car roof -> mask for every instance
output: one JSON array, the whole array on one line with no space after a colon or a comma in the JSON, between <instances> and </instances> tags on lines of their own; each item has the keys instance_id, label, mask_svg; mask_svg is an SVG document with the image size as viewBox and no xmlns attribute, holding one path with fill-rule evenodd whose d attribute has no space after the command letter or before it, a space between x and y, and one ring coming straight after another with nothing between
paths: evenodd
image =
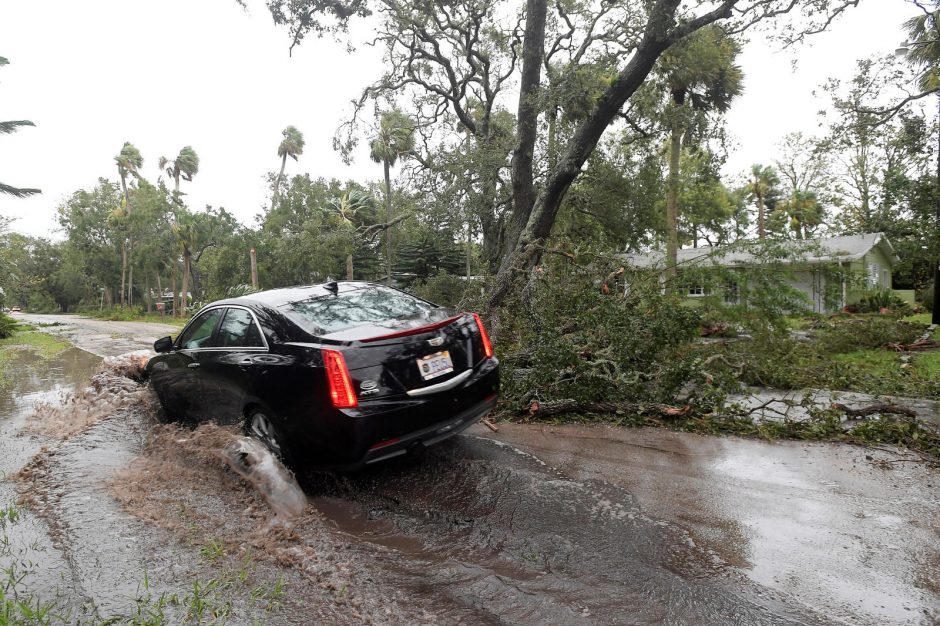
<instances>
[{"instance_id":1,"label":"car roof","mask_svg":"<svg viewBox=\"0 0 940 626\"><path fill-rule=\"evenodd\" d=\"M273 308L277 308L286 304L309 299L314 297L331 295L332 291L327 289L326 285L332 283L321 283L323 284L295 286L261 291L236 298L222 301L212 304L241 304L245 305L258 304ZM339 293L380 286L374 283L359 281L335 281Z\"/></svg>"}]
</instances>

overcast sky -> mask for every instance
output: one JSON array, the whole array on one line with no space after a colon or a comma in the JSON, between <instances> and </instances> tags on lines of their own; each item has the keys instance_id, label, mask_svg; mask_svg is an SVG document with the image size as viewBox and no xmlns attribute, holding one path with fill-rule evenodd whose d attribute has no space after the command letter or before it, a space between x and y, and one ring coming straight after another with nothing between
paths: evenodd
<instances>
[{"instance_id":1,"label":"overcast sky","mask_svg":"<svg viewBox=\"0 0 940 626\"><path fill-rule=\"evenodd\" d=\"M0 5L0 54L12 62L0 70L0 119L30 119L38 125L0 138L0 181L16 186L42 188L43 194L22 200L0 195L0 215L16 218L12 229L33 235L56 236L55 207L74 190L92 187L100 175L116 179L115 156L125 141L132 141L145 157L143 176L155 181L159 156L174 157L182 146L192 145L201 157L200 171L193 183L182 183L192 209L221 205L249 224L267 201L264 174L280 166L276 151L282 128L292 123L304 132L307 146L299 164L288 162L288 173L307 171L313 176L378 180L382 169L361 155L352 166L346 166L330 145L335 129L349 112L349 101L382 72L379 51L361 45L351 54L338 42L309 39L289 56L287 31L275 27L261 2L255 2L247 13L232 0L1 0ZM865 0L831 29L795 51L779 52L760 41L750 41L739 61L745 74L745 92L729 112L730 130L737 144L725 171L729 177L757 162L772 162L782 135L793 131L816 132L820 101L811 94L828 76L851 77L856 58L892 52L904 37L899 24L914 13L906 0Z\"/></svg>"}]
</instances>

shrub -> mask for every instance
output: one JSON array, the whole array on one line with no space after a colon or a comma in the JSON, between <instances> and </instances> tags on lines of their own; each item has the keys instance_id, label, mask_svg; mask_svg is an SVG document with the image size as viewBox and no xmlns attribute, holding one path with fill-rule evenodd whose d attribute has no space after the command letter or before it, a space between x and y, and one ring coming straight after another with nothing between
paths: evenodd
<instances>
[{"instance_id":1,"label":"shrub","mask_svg":"<svg viewBox=\"0 0 940 626\"><path fill-rule=\"evenodd\" d=\"M857 305L857 311L861 313L878 313L884 310L890 311L892 315L902 317L912 314L912 307L905 301L888 289L882 289L866 294Z\"/></svg>"},{"instance_id":2,"label":"shrub","mask_svg":"<svg viewBox=\"0 0 940 626\"><path fill-rule=\"evenodd\" d=\"M880 348L889 343L911 343L917 340L923 332L923 325L918 323L902 321L883 316L861 316L856 318L848 317L836 317L829 321L821 323L816 331L819 341L818 346L825 353L845 353L863 349Z\"/></svg>"},{"instance_id":3,"label":"shrub","mask_svg":"<svg viewBox=\"0 0 940 626\"><path fill-rule=\"evenodd\" d=\"M0 338L7 338L13 335L18 324L16 320L10 316L9 316L4 313L0 313Z\"/></svg>"},{"instance_id":4,"label":"shrub","mask_svg":"<svg viewBox=\"0 0 940 626\"><path fill-rule=\"evenodd\" d=\"M89 310L86 314L94 318L109 321L132 321L139 318L143 313L143 309L139 307L132 307L114 306L114 307L97 310Z\"/></svg>"},{"instance_id":5,"label":"shrub","mask_svg":"<svg viewBox=\"0 0 940 626\"><path fill-rule=\"evenodd\" d=\"M928 312L933 312L934 294L934 285L932 284L920 293L919 300L921 304L926 310Z\"/></svg>"}]
</instances>

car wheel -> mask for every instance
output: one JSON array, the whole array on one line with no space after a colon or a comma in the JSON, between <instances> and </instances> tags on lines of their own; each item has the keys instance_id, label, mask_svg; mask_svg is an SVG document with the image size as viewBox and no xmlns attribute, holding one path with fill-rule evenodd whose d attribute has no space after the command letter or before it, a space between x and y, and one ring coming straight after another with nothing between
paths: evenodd
<instances>
[{"instance_id":1,"label":"car wheel","mask_svg":"<svg viewBox=\"0 0 940 626\"><path fill-rule=\"evenodd\" d=\"M289 451L281 431L270 416L264 411L258 408L254 408L249 413L246 423L247 434L263 443L269 450L285 464L289 464Z\"/></svg>"},{"instance_id":2,"label":"car wheel","mask_svg":"<svg viewBox=\"0 0 940 626\"><path fill-rule=\"evenodd\" d=\"M168 409L166 403L160 393L156 393L160 405L156 417L159 422L164 424L181 422L180 416L174 412Z\"/></svg>"}]
</instances>

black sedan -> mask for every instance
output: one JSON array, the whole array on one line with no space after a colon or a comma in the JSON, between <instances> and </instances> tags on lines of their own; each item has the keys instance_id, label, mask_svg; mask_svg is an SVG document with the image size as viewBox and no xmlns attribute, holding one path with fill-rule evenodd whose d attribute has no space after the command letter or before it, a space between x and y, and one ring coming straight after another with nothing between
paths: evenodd
<instances>
[{"instance_id":1,"label":"black sedan","mask_svg":"<svg viewBox=\"0 0 940 626\"><path fill-rule=\"evenodd\" d=\"M165 336L153 345L159 354L150 360L146 370L168 417L241 424L288 464L351 469L446 440L481 419L495 404L499 387L499 366L480 316L446 309L387 286L352 281L270 290L207 305L183 329L175 341Z\"/></svg>"}]
</instances>

